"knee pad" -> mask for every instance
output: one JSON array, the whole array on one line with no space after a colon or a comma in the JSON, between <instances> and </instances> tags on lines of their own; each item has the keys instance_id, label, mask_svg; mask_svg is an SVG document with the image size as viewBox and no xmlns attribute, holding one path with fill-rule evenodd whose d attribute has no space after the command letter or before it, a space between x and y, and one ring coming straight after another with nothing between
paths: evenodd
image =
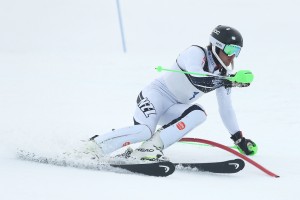
<instances>
[{"instance_id":1,"label":"knee pad","mask_svg":"<svg viewBox=\"0 0 300 200\"><path fill-rule=\"evenodd\" d=\"M195 119L194 120L195 123L201 123L206 120L206 113L203 108L199 105L198 104L194 104L183 112L181 116L175 119L169 123L163 126L164 129L180 121L185 118L186 118L190 119L192 114Z\"/></svg>"}]
</instances>

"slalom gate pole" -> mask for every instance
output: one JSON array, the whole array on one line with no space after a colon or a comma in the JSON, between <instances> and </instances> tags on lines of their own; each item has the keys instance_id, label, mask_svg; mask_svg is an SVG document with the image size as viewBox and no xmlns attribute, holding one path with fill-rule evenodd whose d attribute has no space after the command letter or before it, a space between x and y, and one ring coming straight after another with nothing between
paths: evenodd
<instances>
[{"instance_id":1,"label":"slalom gate pole","mask_svg":"<svg viewBox=\"0 0 300 200\"><path fill-rule=\"evenodd\" d=\"M281 176L279 176L265 168L256 162L244 155L231 148L221 144L211 141L203 139L197 138L183 138L179 141L182 142L188 142L199 143L206 144L220 148L233 154L239 157L253 165L265 173L272 177L273 177L277 178Z\"/></svg>"}]
</instances>

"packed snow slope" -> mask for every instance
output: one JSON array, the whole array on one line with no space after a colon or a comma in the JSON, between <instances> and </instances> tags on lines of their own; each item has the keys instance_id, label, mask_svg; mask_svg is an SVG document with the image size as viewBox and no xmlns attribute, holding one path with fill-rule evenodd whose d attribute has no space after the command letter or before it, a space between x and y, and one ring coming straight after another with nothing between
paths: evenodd
<instances>
[{"instance_id":1,"label":"packed snow slope","mask_svg":"<svg viewBox=\"0 0 300 200\"><path fill-rule=\"evenodd\" d=\"M226 0L203 1L195 0L135 0L120 0L123 18L127 49L127 54L123 53L116 5L116 1L76 0L28 1L13 0L0 2L0 189L0 198L7 200L20 199L24 200L107 199L234 199L250 200L254 199L295 200L300 194L298 184L300 179L299 126L300 122L299 63L299 1L295 0L276 1L266 0ZM245 136L256 142L260 148L258 154L251 158L282 177L276 179L268 176L249 164L239 173L232 175L217 175L206 173L191 173L177 172L166 178L160 178L54 166L23 161L16 157L17 150L22 149L55 155L78 141L110 130L130 125L137 95L143 87L160 74L153 69L159 65L167 67L172 65L180 51L194 44L204 46L208 45L208 37L213 28L219 24L230 25L240 30L244 38L244 46L235 64L237 69L250 69L255 75L255 80L249 88L236 88L232 90L232 98L240 126ZM223 125L219 116L215 95L213 91L196 102L203 106L208 114L207 121L187 135L216 141L226 145L232 145L229 134ZM210 147L201 147L183 144L176 144L164 152L173 161L196 161L200 162L219 161L236 158L227 152Z\"/></svg>"}]
</instances>

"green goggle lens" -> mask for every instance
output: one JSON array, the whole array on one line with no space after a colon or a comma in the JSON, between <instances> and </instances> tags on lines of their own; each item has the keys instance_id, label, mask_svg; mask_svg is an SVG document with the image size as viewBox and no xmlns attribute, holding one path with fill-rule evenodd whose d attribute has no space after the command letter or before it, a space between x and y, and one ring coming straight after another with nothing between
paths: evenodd
<instances>
[{"instance_id":1,"label":"green goggle lens","mask_svg":"<svg viewBox=\"0 0 300 200\"><path fill-rule=\"evenodd\" d=\"M224 49L223 50L224 53L229 56L235 55L235 57L239 57L238 56L241 50L241 47L236 45L225 45Z\"/></svg>"}]
</instances>

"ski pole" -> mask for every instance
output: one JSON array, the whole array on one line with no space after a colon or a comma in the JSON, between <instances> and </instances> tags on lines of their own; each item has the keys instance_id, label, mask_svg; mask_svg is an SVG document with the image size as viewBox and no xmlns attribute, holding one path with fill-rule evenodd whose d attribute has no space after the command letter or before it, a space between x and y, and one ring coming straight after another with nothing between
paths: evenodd
<instances>
[{"instance_id":1,"label":"ski pole","mask_svg":"<svg viewBox=\"0 0 300 200\"><path fill-rule=\"evenodd\" d=\"M159 66L155 68L158 72L166 71L168 72L172 72L185 74L189 74L202 77L207 77L212 76L219 77L225 79L227 79L227 77L217 75L213 74L204 74L196 72L192 72L179 70L176 70L164 68L161 66Z\"/></svg>"},{"instance_id":2,"label":"ski pole","mask_svg":"<svg viewBox=\"0 0 300 200\"><path fill-rule=\"evenodd\" d=\"M227 77L213 74L207 74L195 72L186 71L170 69L165 68L161 66L159 66L155 68L158 72L162 72L162 71L178 73L186 74L190 74L195 76L204 77L217 77L220 79L224 79L228 80L232 82L243 83L250 83L253 81L254 77L254 76L250 70L241 70L237 72L234 76Z\"/></svg>"}]
</instances>

